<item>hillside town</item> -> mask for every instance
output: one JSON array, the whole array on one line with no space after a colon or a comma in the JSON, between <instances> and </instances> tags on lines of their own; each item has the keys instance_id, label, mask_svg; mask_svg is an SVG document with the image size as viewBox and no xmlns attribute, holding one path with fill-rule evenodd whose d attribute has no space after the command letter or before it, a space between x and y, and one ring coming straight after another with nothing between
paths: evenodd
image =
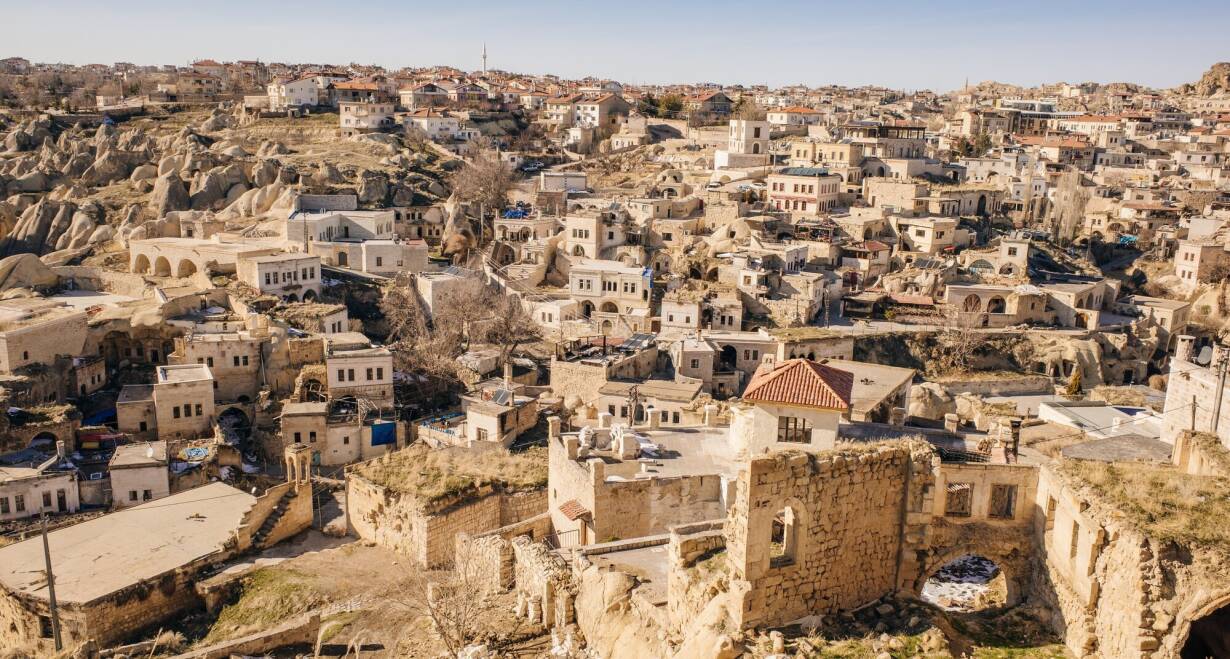
<instances>
[{"instance_id":1,"label":"hillside town","mask_svg":"<svg viewBox=\"0 0 1230 659\"><path fill-rule=\"evenodd\" d=\"M0 463L0 657L508 657L717 659L811 657L1230 658L1230 62L1213 64L1201 79L1167 89L1127 82L971 83L946 91L807 85L649 84L504 71L484 44L478 69L200 59L183 64L60 64L0 58Z\"/></svg>"}]
</instances>

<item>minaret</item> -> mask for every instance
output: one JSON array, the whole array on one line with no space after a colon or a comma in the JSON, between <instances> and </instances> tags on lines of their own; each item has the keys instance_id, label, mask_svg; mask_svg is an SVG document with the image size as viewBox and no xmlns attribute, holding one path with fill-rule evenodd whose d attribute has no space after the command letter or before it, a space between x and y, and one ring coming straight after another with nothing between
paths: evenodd
<instances>
[{"instance_id":1,"label":"minaret","mask_svg":"<svg viewBox=\"0 0 1230 659\"><path fill-rule=\"evenodd\" d=\"M486 46L484 41L482 53L482 69L484 74L488 73L487 72L487 51Z\"/></svg>"}]
</instances>

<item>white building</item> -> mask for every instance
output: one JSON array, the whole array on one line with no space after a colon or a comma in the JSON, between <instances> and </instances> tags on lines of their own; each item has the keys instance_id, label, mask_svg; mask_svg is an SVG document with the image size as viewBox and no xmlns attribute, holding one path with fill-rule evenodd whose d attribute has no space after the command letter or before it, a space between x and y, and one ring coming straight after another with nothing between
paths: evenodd
<instances>
[{"instance_id":1,"label":"white building","mask_svg":"<svg viewBox=\"0 0 1230 659\"><path fill-rule=\"evenodd\" d=\"M312 300L319 296L321 287L320 272L321 260L319 256L294 253L279 254L240 258L237 267L237 273L239 280L264 294L275 295L289 301Z\"/></svg>"},{"instance_id":2,"label":"white building","mask_svg":"<svg viewBox=\"0 0 1230 659\"><path fill-rule=\"evenodd\" d=\"M284 111L290 108L298 108L306 106L314 106L318 104L318 86L314 77L307 77L300 79L282 82L277 81L270 83L267 87L267 94L269 98L269 110L277 112Z\"/></svg>"}]
</instances>

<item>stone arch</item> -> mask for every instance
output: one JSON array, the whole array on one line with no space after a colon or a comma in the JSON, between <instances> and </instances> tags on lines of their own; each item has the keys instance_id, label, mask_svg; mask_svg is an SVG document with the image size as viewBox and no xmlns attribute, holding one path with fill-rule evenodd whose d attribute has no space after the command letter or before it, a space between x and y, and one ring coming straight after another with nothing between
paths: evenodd
<instances>
[{"instance_id":1,"label":"stone arch","mask_svg":"<svg viewBox=\"0 0 1230 659\"><path fill-rule=\"evenodd\" d=\"M705 274L704 281L715 282L718 280L719 272L718 267L713 267L708 270Z\"/></svg>"},{"instance_id":2,"label":"stone arch","mask_svg":"<svg viewBox=\"0 0 1230 659\"><path fill-rule=\"evenodd\" d=\"M172 270L170 262L165 256L158 256L154 262L154 274L158 276L170 277L172 273Z\"/></svg>"},{"instance_id":3,"label":"stone arch","mask_svg":"<svg viewBox=\"0 0 1230 659\"><path fill-rule=\"evenodd\" d=\"M196 263L190 259L185 258L180 261L176 269L176 276L179 278L186 278L196 273L198 269Z\"/></svg>"},{"instance_id":4,"label":"stone arch","mask_svg":"<svg viewBox=\"0 0 1230 659\"><path fill-rule=\"evenodd\" d=\"M962 305L963 312L977 312L981 310L982 306L981 298L975 294L969 294L964 299Z\"/></svg>"},{"instance_id":5,"label":"stone arch","mask_svg":"<svg viewBox=\"0 0 1230 659\"><path fill-rule=\"evenodd\" d=\"M730 345L726 345L721 348L718 356L719 362L719 366L723 366L732 370L737 367L738 354L738 350L734 347Z\"/></svg>"},{"instance_id":6,"label":"stone arch","mask_svg":"<svg viewBox=\"0 0 1230 659\"><path fill-rule=\"evenodd\" d=\"M575 245L572 250L572 255L579 257L585 257L586 255L584 247L581 245Z\"/></svg>"},{"instance_id":7,"label":"stone arch","mask_svg":"<svg viewBox=\"0 0 1230 659\"><path fill-rule=\"evenodd\" d=\"M994 266L988 261L984 259L979 259L970 264L969 269L976 271L995 272Z\"/></svg>"},{"instance_id":8,"label":"stone arch","mask_svg":"<svg viewBox=\"0 0 1230 659\"><path fill-rule=\"evenodd\" d=\"M752 154L755 155L759 155L760 153L760 144L758 143L753 143L752 148Z\"/></svg>"},{"instance_id":9,"label":"stone arch","mask_svg":"<svg viewBox=\"0 0 1230 659\"><path fill-rule=\"evenodd\" d=\"M219 427L222 429L224 436L232 435L240 440L248 438L252 428L250 416L237 406L230 406L220 412L217 418Z\"/></svg>"},{"instance_id":10,"label":"stone arch","mask_svg":"<svg viewBox=\"0 0 1230 659\"><path fill-rule=\"evenodd\" d=\"M285 301L291 303L295 303L299 302L298 296L294 293L290 293L285 296Z\"/></svg>"},{"instance_id":11,"label":"stone arch","mask_svg":"<svg viewBox=\"0 0 1230 659\"><path fill-rule=\"evenodd\" d=\"M138 254L133 261L131 269L132 272L140 274L144 274L149 272L151 268L151 263L149 257L145 254Z\"/></svg>"},{"instance_id":12,"label":"stone arch","mask_svg":"<svg viewBox=\"0 0 1230 659\"><path fill-rule=\"evenodd\" d=\"M1006 312L1006 300L1002 297L997 295L990 298L987 303L987 312L993 314L1002 314Z\"/></svg>"},{"instance_id":13,"label":"stone arch","mask_svg":"<svg viewBox=\"0 0 1230 659\"><path fill-rule=\"evenodd\" d=\"M1026 558L1018 548L1007 551L981 543L958 545L940 549L927 558L914 585L915 594L921 598L927 581L941 569L959 559L967 557L978 557L994 563L1003 575L1006 589L1004 608L1010 608L1021 602L1028 571L1025 567Z\"/></svg>"},{"instance_id":14,"label":"stone arch","mask_svg":"<svg viewBox=\"0 0 1230 659\"><path fill-rule=\"evenodd\" d=\"M303 293L302 298L304 302L309 302L315 300L317 296L314 290L308 290Z\"/></svg>"},{"instance_id":15,"label":"stone arch","mask_svg":"<svg viewBox=\"0 0 1230 659\"><path fill-rule=\"evenodd\" d=\"M582 302L581 307L581 313L583 318L589 318L593 314L595 307L591 301L586 300Z\"/></svg>"},{"instance_id":16,"label":"stone arch","mask_svg":"<svg viewBox=\"0 0 1230 659\"><path fill-rule=\"evenodd\" d=\"M601 312L606 313L618 313L618 306L614 302L606 301L602 303L600 308Z\"/></svg>"},{"instance_id":17,"label":"stone arch","mask_svg":"<svg viewBox=\"0 0 1230 659\"><path fill-rule=\"evenodd\" d=\"M609 320L603 320L601 326L600 333L605 336L610 335L613 328L613 323Z\"/></svg>"},{"instance_id":18,"label":"stone arch","mask_svg":"<svg viewBox=\"0 0 1230 659\"><path fill-rule=\"evenodd\" d=\"M48 447L54 449L59 438L57 435L49 431L42 431L32 437L28 446L35 447Z\"/></svg>"},{"instance_id":19,"label":"stone arch","mask_svg":"<svg viewBox=\"0 0 1230 659\"><path fill-rule=\"evenodd\" d=\"M987 196L984 194L980 194L977 201L976 208L976 214L980 216L985 216L987 213Z\"/></svg>"},{"instance_id":20,"label":"stone arch","mask_svg":"<svg viewBox=\"0 0 1230 659\"><path fill-rule=\"evenodd\" d=\"M1180 611L1175 628L1175 643L1176 655L1185 659L1189 657L1224 656L1230 649L1230 592L1223 592L1184 611Z\"/></svg>"},{"instance_id":21,"label":"stone arch","mask_svg":"<svg viewBox=\"0 0 1230 659\"><path fill-rule=\"evenodd\" d=\"M1015 265L1010 263L1008 263L1001 266L999 270L999 274L1007 276L1013 276L1017 274L1017 269Z\"/></svg>"}]
</instances>

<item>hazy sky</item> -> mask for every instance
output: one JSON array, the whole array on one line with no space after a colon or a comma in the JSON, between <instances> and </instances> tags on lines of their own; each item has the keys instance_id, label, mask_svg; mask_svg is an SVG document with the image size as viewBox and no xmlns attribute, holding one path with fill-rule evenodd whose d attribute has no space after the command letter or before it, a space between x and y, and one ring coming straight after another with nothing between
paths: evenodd
<instances>
[{"instance_id":1,"label":"hazy sky","mask_svg":"<svg viewBox=\"0 0 1230 659\"><path fill-rule=\"evenodd\" d=\"M272 2L265 0L154 1L0 0L0 16L7 25L0 56L22 56L37 62L183 64L199 59L380 64L389 67L443 64L478 70L483 41L487 43L490 67L528 73L555 73L565 77L602 76L635 83L708 82L755 84L878 84L896 88L947 90L988 79L1026 85L1058 81L1131 81L1164 88L1197 79L1213 62L1230 60L1230 4L1227 0L1111 1L1104 0L940 2L929 0L754 1L630 0L597 3L584 0L477 1L311 0Z\"/></svg>"}]
</instances>

